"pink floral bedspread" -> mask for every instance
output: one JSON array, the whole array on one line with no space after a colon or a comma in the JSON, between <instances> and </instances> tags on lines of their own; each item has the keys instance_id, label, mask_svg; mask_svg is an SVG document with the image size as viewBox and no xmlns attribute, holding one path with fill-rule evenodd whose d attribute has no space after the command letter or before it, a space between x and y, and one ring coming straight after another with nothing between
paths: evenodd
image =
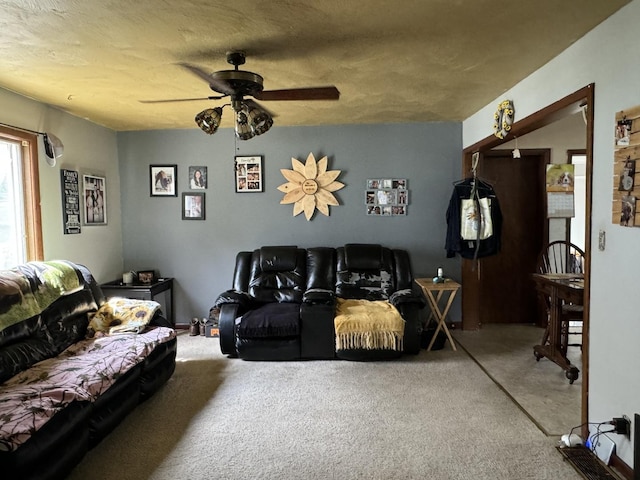
<instances>
[{"instance_id":1,"label":"pink floral bedspread","mask_svg":"<svg viewBox=\"0 0 640 480\"><path fill-rule=\"evenodd\" d=\"M150 354L157 345L167 342L176 336L175 330L163 327L156 327L139 334L109 336L81 341L69 347L57 357L45 360L18 374L0 385L0 451L13 451L29 439L32 433L36 431L58 412L62 410L70 403L77 400L93 402L113 384L117 378L142 361Z\"/></svg>"}]
</instances>

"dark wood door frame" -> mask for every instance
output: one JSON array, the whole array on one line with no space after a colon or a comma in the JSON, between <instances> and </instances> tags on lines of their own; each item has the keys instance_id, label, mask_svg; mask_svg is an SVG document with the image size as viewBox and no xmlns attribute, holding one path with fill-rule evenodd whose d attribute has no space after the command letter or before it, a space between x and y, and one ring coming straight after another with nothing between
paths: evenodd
<instances>
[{"instance_id":1,"label":"dark wood door frame","mask_svg":"<svg viewBox=\"0 0 640 480\"><path fill-rule=\"evenodd\" d=\"M578 112L580 108L585 108L586 130L586 205L585 232L585 278L583 332L582 338L583 346L581 376L582 374L582 424L588 423L588 392L589 342L591 246L591 215L592 193L593 150L594 98L595 84L590 84L573 93L513 124L509 134L504 140L492 135L464 149L463 153L462 170L466 173L471 171L473 154L484 152L550 124L568 115ZM462 285L461 289L462 301L462 330L476 330L480 328L479 315L480 298L478 294L481 268L481 259L478 267L472 260L462 260ZM585 425L582 435L588 434Z\"/></svg>"}]
</instances>

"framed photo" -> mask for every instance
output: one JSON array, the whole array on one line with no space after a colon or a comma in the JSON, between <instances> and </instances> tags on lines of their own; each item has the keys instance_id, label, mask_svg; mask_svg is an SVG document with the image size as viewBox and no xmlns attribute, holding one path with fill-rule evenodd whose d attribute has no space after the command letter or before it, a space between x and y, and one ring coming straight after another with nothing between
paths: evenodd
<instances>
[{"instance_id":1,"label":"framed photo","mask_svg":"<svg viewBox=\"0 0 640 480\"><path fill-rule=\"evenodd\" d=\"M177 182L177 165L150 165L150 196L177 196L176 186Z\"/></svg>"},{"instance_id":2,"label":"framed photo","mask_svg":"<svg viewBox=\"0 0 640 480\"><path fill-rule=\"evenodd\" d=\"M201 190L207 188L207 166L189 166L189 188L192 190Z\"/></svg>"},{"instance_id":3,"label":"framed photo","mask_svg":"<svg viewBox=\"0 0 640 480\"><path fill-rule=\"evenodd\" d=\"M140 284L151 284L155 282L155 271L153 270L144 270L142 271L138 271L137 274L137 282Z\"/></svg>"},{"instance_id":4,"label":"framed photo","mask_svg":"<svg viewBox=\"0 0 640 480\"><path fill-rule=\"evenodd\" d=\"M628 192L633 190L634 184L636 165L636 161L631 159L629 155L624 163L620 177L618 191L626 191Z\"/></svg>"},{"instance_id":5,"label":"framed photo","mask_svg":"<svg viewBox=\"0 0 640 480\"><path fill-rule=\"evenodd\" d=\"M182 220L205 220L205 192L182 192Z\"/></svg>"},{"instance_id":6,"label":"framed photo","mask_svg":"<svg viewBox=\"0 0 640 480\"><path fill-rule=\"evenodd\" d=\"M263 192L263 171L262 167L263 161L262 156L235 156L235 176L236 192Z\"/></svg>"},{"instance_id":7,"label":"framed photo","mask_svg":"<svg viewBox=\"0 0 640 480\"><path fill-rule=\"evenodd\" d=\"M83 191L84 213L85 225L107 225L106 179L103 177L89 175L83 175Z\"/></svg>"}]
</instances>

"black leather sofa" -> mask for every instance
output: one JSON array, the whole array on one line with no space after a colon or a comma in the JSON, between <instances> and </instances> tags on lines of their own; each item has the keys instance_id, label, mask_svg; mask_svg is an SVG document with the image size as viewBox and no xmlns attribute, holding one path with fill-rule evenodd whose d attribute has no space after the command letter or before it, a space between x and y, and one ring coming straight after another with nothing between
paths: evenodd
<instances>
[{"instance_id":1,"label":"black leather sofa","mask_svg":"<svg viewBox=\"0 0 640 480\"><path fill-rule=\"evenodd\" d=\"M75 375L72 368L59 382L58 389L62 394L53 393L51 401L46 404L51 407L50 417L37 422L25 413L24 418L33 423L28 435L17 427L8 431L4 427L15 421L16 409L9 411L7 406L45 396L36 383L25 381L24 388L15 380L55 362L62 363L68 360L71 347L90 344L90 340L85 339L89 312L95 312L105 301L104 295L86 267L65 262L76 271L79 287L59 297L40 312L16 322L11 323L11 307L27 304L33 293L25 290L37 291L49 280L44 278L41 262L22 264L15 269L0 271L0 420L0 477L10 479L33 479L44 480L65 478L91 447L95 447L126 415L163 385L173 374L175 367L176 345L175 332L168 321L160 314L154 315L150 328L144 331L165 336L161 343L149 343L145 348L154 348L149 354L130 360L134 366L123 372L111 372L115 381L106 390L84 401L73 398L74 382L82 383L82 374ZM131 354L131 349L121 352L123 358ZM29 287L19 283L22 275ZM46 377L47 371L38 375Z\"/></svg>"},{"instance_id":2,"label":"black leather sofa","mask_svg":"<svg viewBox=\"0 0 640 480\"><path fill-rule=\"evenodd\" d=\"M419 311L426 305L422 294L414 289L410 259L407 251L387 248L377 244L348 244L340 248L318 247L303 249L291 246L267 246L251 251L237 253L232 288L218 296L209 316L218 319L220 331L220 348L225 355L249 360L341 359L356 360L380 360L400 357L404 353L416 354L420 351L422 327ZM395 306L404 320L404 331L401 349L363 347L357 344L351 348L337 348L334 321L338 299L384 300Z\"/></svg>"}]
</instances>

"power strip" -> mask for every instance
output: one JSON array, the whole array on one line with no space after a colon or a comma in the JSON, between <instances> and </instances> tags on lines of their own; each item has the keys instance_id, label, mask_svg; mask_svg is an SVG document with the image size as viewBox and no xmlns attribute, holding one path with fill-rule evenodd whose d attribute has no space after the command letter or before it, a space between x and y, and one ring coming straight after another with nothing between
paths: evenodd
<instances>
[{"instance_id":1,"label":"power strip","mask_svg":"<svg viewBox=\"0 0 640 480\"><path fill-rule=\"evenodd\" d=\"M612 454L615 452L616 445L614 441L605 433L600 433L596 440L594 445L590 445L589 447L598 457L601 460L607 465L609 465Z\"/></svg>"}]
</instances>

